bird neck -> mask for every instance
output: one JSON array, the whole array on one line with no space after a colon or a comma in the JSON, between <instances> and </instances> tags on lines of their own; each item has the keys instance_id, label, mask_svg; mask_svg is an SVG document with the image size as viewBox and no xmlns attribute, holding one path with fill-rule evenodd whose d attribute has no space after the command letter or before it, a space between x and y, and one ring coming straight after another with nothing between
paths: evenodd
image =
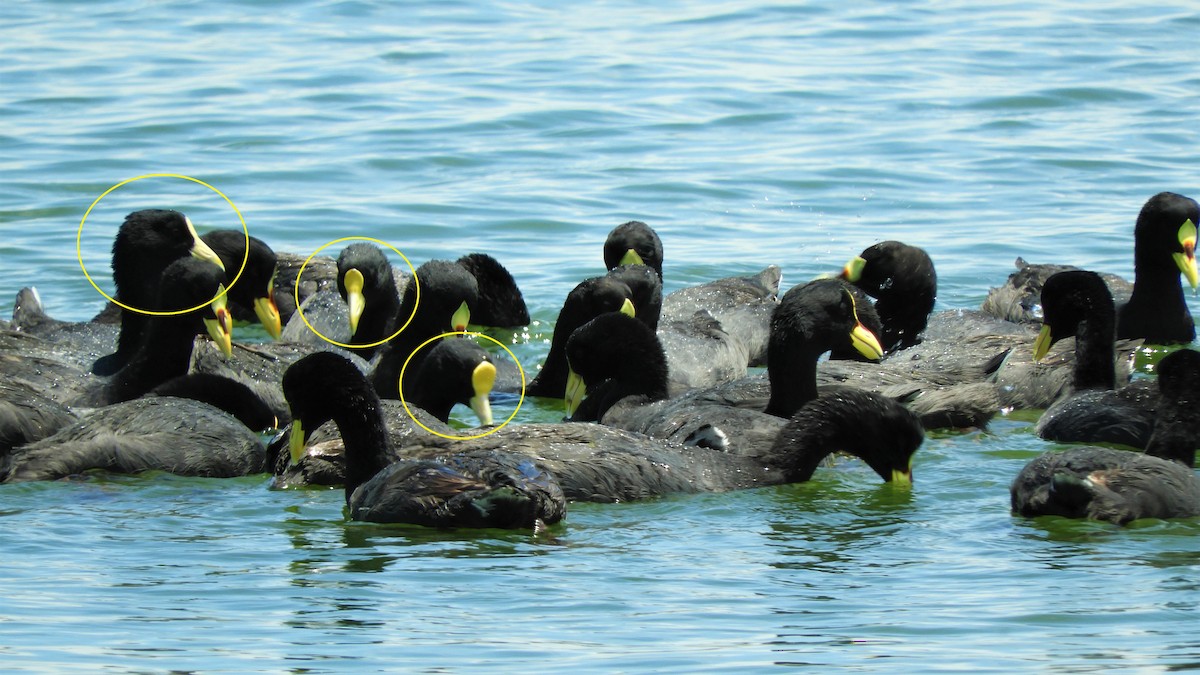
<instances>
[{"instance_id":1,"label":"bird neck","mask_svg":"<svg viewBox=\"0 0 1200 675\"><path fill-rule=\"evenodd\" d=\"M152 317L136 350L128 361L108 382L108 403L121 402L142 396L156 386L168 380L187 373L195 337L200 331L196 317L186 315Z\"/></svg>"},{"instance_id":2,"label":"bird neck","mask_svg":"<svg viewBox=\"0 0 1200 675\"><path fill-rule=\"evenodd\" d=\"M552 334L550 350L545 358L540 371L529 387L531 394L555 398L563 398L568 375L568 365L566 357L566 342L572 332L584 322L562 316L567 313L564 309L560 314Z\"/></svg>"},{"instance_id":3,"label":"bird neck","mask_svg":"<svg viewBox=\"0 0 1200 675\"><path fill-rule=\"evenodd\" d=\"M768 346L768 377L770 385L770 397L765 413L781 417L790 417L805 403L817 398L817 364L820 354L807 345L789 346L779 342L772 341Z\"/></svg>"},{"instance_id":4,"label":"bird neck","mask_svg":"<svg viewBox=\"0 0 1200 675\"><path fill-rule=\"evenodd\" d=\"M1073 375L1073 386L1076 391L1089 390L1110 390L1116 388L1114 343L1115 329L1113 316L1111 312L1097 312L1078 324L1076 335L1075 364Z\"/></svg>"},{"instance_id":5,"label":"bird neck","mask_svg":"<svg viewBox=\"0 0 1200 675\"><path fill-rule=\"evenodd\" d=\"M768 465L778 469L783 473L785 482L801 482L809 480L825 458L832 454L836 446L834 439L836 432L828 422L820 421L815 424L801 426L790 422L776 439L771 448L761 459Z\"/></svg>"},{"instance_id":6,"label":"bird neck","mask_svg":"<svg viewBox=\"0 0 1200 675\"><path fill-rule=\"evenodd\" d=\"M912 346L920 342L918 337L926 328L933 301L927 294L916 291L907 297L895 297L890 294L877 300L874 307L883 327L880 338L882 344L887 352Z\"/></svg>"},{"instance_id":7,"label":"bird neck","mask_svg":"<svg viewBox=\"0 0 1200 675\"><path fill-rule=\"evenodd\" d=\"M337 404L332 416L342 438L345 451L345 494L347 501L355 489L367 481L390 463L390 445L379 396L367 385L335 397Z\"/></svg>"}]
</instances>

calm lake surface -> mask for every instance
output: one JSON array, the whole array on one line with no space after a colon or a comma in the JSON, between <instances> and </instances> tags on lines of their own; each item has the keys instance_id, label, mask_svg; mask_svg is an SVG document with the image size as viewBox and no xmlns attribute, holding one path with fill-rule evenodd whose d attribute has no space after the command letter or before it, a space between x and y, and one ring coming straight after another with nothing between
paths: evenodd
<instances>
[{"instance_id":1,"label":"calm lake surface","mask_svg":"<svg viewBox=\"0 0 1200 675\"><path fill-rule=\"evenodd\" d=\"M503 262L521 285L535 322L506 339L528 371L543 358L562 297L581 279L601 272L600 246L609 229L631 218L651 223L664 238L666 290L779 264L786 287L831 270L876 240L898 239L927 248L939 268L938 309L975 308L1021 256L1132 275L1132 224L1144 200L1163 189L1198 196L1200 79L1194 47L1200 16L1195 3L927 3L607 2L590 3L441 1L17 2L0 6L0 293L36 284L51 315L89 319L104 302L80 269L80 259L103 287L111 238L125 212L152 206L180 207L203 230L241 225L279 250L306 254L339 237L368 236L390 242L414 263L486 250ZM884 486L862 464L846 461L802 485L615 505L577 504L551 532L446 531L346 523L341 491L272 491L267 475L218 481L148 475L0 486L0 670L15 672L524 672L757 671L780 667L874 671L1161 671L1200 668L1200 520L1141 521L1130 527L1010 516L1008 483L1026 461L1053 446L1032 434L1033 413L998 416L985 432L931 433L915 460L912 490ZM227 196L181 178L138 179L91 205L110 186L148 173L194 176Z\"/></svg>"}]
</instances>

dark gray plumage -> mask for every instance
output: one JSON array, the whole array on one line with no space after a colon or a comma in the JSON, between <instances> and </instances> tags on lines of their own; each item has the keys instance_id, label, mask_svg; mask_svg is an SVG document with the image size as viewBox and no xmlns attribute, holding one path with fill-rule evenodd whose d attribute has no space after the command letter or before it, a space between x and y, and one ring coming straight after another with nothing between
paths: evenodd
<instances>
[{"instance_id":1,"label":"dark gray plumage","mask_svg":"<svg viewBox=\"0 0 1200 675\"><path fill-rule=\"evenodd\" d=\"M0 472L8 482L56 479L93 470L127 473L156 470L187 476L230 477L260 472L264 469L265 449L256 435L230 415L199 401L169 397L151 397L105 406L45 439L15 449L1 461Z\"/></svg>"}]
</instances>

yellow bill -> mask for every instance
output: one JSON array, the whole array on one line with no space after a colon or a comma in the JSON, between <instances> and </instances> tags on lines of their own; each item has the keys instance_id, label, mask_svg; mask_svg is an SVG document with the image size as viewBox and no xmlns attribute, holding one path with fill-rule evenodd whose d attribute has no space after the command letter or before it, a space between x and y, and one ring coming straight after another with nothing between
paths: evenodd
<instances>
[{"instance_id":1,"label":"yellow bill","mask_svg":"<svg viewBox=\"0 0 1200 675\"><path fill-rule=\"evenodd\" d=\"M470 310L465 300L453 314L451 320L451 330L461 332L466 331L470 320Z\"/></svg>"},{"instance_id":2,"label":"yellow bill","mask_svg":"<svg viewBox=\"0 0 1200 675\"><path fill-rule=\"evenodd\" d=\"M271 337L276 340L280 338L282 329L281 318L276 304L274 300L272 279L268 284L266 296L255 298L253 309L261 324Z\"/></svg>"},{"instance_id":3,"label":"yellow bill","mask_svg":"<svg viewBox=\"0 0 1200 675\"><path fill-rule=\"evenodd\" d=\"M209 304L216 318L207 318L203 319L207 331L223 354L227 357L232 354L232 318L227 306L227 297L222 284L219 288L219 295Z\"/></svg>"},{"instance_id":4,"label":"yellow bill","mask_svg":"<svg viewBox=\"0 0 1200 675\"><path fill-rule=\"evenodd\" d=\"M867 261L860 256L856 256L846 263L841 274L841 278L851 283L857 282L861 277Z\"/></svg>"},{"instance_id":5,"label":"yellow bill","mask_svg":"<svg viewBox=\"0 0 1200 675\"><path fill-rule=\"evenodd\" d=\"M568 417L573 416L584 398L586 394L587 387L582 377L573 370L569 368L565 393L566 413Z\"/></svg>"},{"instance_id":6,"label":"yellow bill","mask_svg":"<svg viewBox=\"0 0 1200 675\"><path fill-rule=\"evenodd\" d=\"M289 450L290 460L292 465L298 464L304 456L305 444L306 440L302 422L298 419L294 418L291 424L289 435Z\"/></svg>"},{"instance_id":7,"label":"yellow bill","mask_svg":"<svg viewBox=\"0 0 1200 675\"><path fill-rule=\"evenodd\" d=\"M349 309L349 324L352 336L356 333L358 324L365 307L366 302L363 294L364 278L361 272L355 268L351 268L344 276L343 283L347 294L346 298Z\"/></svg>"},{"instance_id":8,"label":"yellow bill","mask_svg":"<svg viewBox=\"0 0 1200 675\"><path fill-rule=\"evenodd\" d=\"M1048 352L1053 343L1052 331L1049 325L1043 324L1034 343L1033 357L1034 361L1041 360Z\"/></svg>"},{"instance_id":9,"label":"yellow bill","mask_svg":"<svg viewBox=\"0 0 1200 675\"><path fill-rule=\"evenodd\" d=\"M193 244L190 250L190 255L201 260L205 260L214 264L225 272L225 267L220 258L211 247L200 238L192 223L188 217L184 216L188 230L193 239Z\"/></svg>"},{"instance_id":10,"label":"yellow bill","mask_svg":"<svg viewBox=\"0 0 1200 675\"><path fill-rule=\"evenodd\" d=\"M636 310L633 303L630 299L626 298L618 311L623 314L632 318L636 318Z\"/></svg>"},{"instance_id":11,"label":"yellow bill","mask_svg":"<svg viewBox=\"0 0 1200 675\"><path fill-rule=\"evenodd\" d=\"M494 385L496 377L496 367L492 362L482 361L474 369L472 375L472 385L474 394L469 400L469 405L478 418L480 426L489 426L493 424L493 417L490 405L489 395Z\"/></svg>"}]
</instances>

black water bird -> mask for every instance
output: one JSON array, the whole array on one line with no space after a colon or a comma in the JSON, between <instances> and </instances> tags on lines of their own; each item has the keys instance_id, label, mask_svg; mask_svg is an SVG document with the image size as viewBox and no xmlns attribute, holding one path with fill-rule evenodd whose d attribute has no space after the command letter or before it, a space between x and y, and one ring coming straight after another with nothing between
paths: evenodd
<instances>
[{"instance_id":1,"label":"black water bird","mask_svg":"<svg viewBox=\"0 0 1200 675\"><path fill-rule=\"evenodd\" d=\"M875 299L874 308L881 322L880 343L888 353L918 344L935 304L937 292L937 276L932 259L924 249L893 240L887 240L868 247L845 265L841 277Z\"/></svg>"},{"instance_id":2,"label":"black water bird","mask_svg":"<svg viewBox=\"0 0 1200 675\"><path fill-rule=\"evenodd\" d=\"M1200 206L1192 199L1172 192L1162 192L1150 198L1141 209L1134 229L1134 281L1132 285L1116 276L1106 276L1106 281L1118 303L1116 337L1120 339L1142 338L1149 344L1189 343L1195 339L1195 326L1187 307L1179 277L1181 272L1194 290L1199 282L1195 257L1196 226L1200 219ZM1010 276L1006 284L991 291L983 306L983 310L1011 320L1037 321L1042 285L1050 275L1064 270L1064 266L1030 265L1018 258L1018 271Z\"/></svg>"},{"instance_id":3,"label":"black water bird","mask_svg":"<svg viewBox=\"0 0 1200 675\"><path fill-rule=\"evenodd\" d=\"M229 414L200 401L170 397L149 397L118 403L100 408L44 439L19 447L0 457L0 477L7 482L53 480L94 470L128 473L156 470L186 476L232 477L261 472L265 465L265 450L257 435Z\"/></svg>"},{"instance_id":4,"label":"black water bird","mask_svg":"<svg viewBox=\"0 0 1200 675\"><path fill-rule=\"evenodd\" d=\"M568 339L575 330L595 317L611 312L622 312L629 316L637 316L632 292L628 285L615 276L606 275L591 278L579 283L566 297L554 325L550 349L539 372L526 387L526 395L554 398L564 398L566 389L568 372L565 347Z\"/></svg>"},{"instance_id":5,"label":"black water bird","mask_svg":"<svg viewBox=\"0 0 1200 675\"><path fill-rule=\"evenodd\" d=\"M150 318L144 311L151 309L157 298L159 278L168 265L179 258L190 256L223 267L220 257L200 238L190 220L177 210L149 209L130 213L119 228L112 247L112 273L116 290L115 299L134 310L120 309L120 329L116 352L97 360L93 367L95 374L108 375L115 373L127 363L140 343L146 324Z\"/></svg>"},{"instance_id":6,"label":"black water bird","mask_svg":"<svg viewBox=\"0 0 1200 675\"><path fill-rule=\"evenodd\" d=\"M399 398L401 370L409 377L429 352L423 350L418 353L418 347L433 338L444 333L466 330L479 299L477 281L461 266L451 261L431 260L416 269L416 282L407 285L401 301L399 316L412 317L406 328L386 344L376 364L371 380L382 398ZM406 380L405 390L410 391Z\"/></svg>"},{"instance_id":7,"label":"black water bird","mask_svg":"<svg viewBox=\"0 0 1200 675\"><path fill-rule=\"evenodd\" d=\"M1144 453L1101 447L1080 447L1046 453L1028 463L1020 472L1010 487L1012 511L1016 514L1028 517L1050 515L1101 520L1122 524L1141 518L1174 518L1200 515L1200 482L1193 468L1196 450L1200 445L1200 427L1194 413L1200 402L1200 353L1184 348L1171 353L1160 361L1159 386L1162 396L1152 435Z\"/></svg>"},{"instance_id":8,"label":"black water bird","mask_svg":"<svg viewBox=\"0 0 1200 675\"><path fill-rule=\"evenodd\" d=\"M501 452L454 454L431 462L429 458L397 458L390 446L378 395L358 370L344 358L330 353L316 353L300 360L284 374L283 387L293 415L288 447L294 464L302 458L307 433L329 420L336 422L345 448L345 496L351 519L379 522L405 522L425 525L479 527L530 527L557 522L565 514L565 498L552 477L525 458Z\"/></svg>"},{"instance_id":9,"label":"black water bird","mask_svg":"<svg viewBox=\"0 0 1200 675\"><path fill-rule=\"evenodd\" d=\"M1145 448L1153 430L1158 392L1150 381L1137 381L1117 388L1114 345L1115 319L1113 300L1107 287L1099 275L1089 271L1073 270L1058 273L1047 279L1042 290L1044 322L1034 346L1034 360L1042 358L1054 343L1064 338L1075 337L1075 355L1071 392L1051 405L1037 422L1036 431L1040 437L1058 441L1115 443Z\"/></svg>"},{"instance_id":10,"label":"black water bird","mask_svg":"<svg viewBox=\"0 0 1200 675\"><path fill-rule=\"evenodd\" d=\"M682 492L724 491L779 484L804 477L795 467L808 464L801 456L825 456L839 448L853 452L831 428L873 424L871 413L847 409L821 418L811 433L776 446L759 458L736 455L702 447L685 447L617 429L595 424L543 424L509 425L474 439L447 438L415 430L400 447L344 438L345 444L360 443L376 456L371 461L377 464L400 459L438 459L449 456L477 456L498 451L518 461L532 461L536 468L556 480L566 498L571 501L620 502ZM907 433L894 430L880 434L883 443L875 451L887 459L875 469L886 482L906 473L919 440ZM335 385L349 392L335 397L320 396L315 406L339 405L361 411L370 392L353 369L342 369L335 377L344 378L344 383L313 384L319 390L329 392ZM353 429L371 428L376 439L387 436L382 420L370 421L360 418L350 422ZM332 364L320 363L310 371L329 377L335 373ZM303 460L304 447L293 447L293 457Z\"/></svg>"}]
</instances>

